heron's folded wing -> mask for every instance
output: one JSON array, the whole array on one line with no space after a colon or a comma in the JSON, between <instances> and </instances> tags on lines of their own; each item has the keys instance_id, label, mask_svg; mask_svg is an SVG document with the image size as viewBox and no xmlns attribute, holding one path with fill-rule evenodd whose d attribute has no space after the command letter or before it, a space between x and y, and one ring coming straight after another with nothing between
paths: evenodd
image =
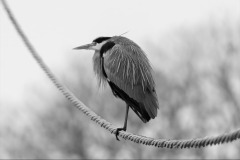
<instances>
[{"instance_id":1,"label":"heron's folded wing","mask_svg":"<svg viewBox=\"0 0 240 160\"><path fill-rule=\"evenodd\" d=\"M111 81L127 94L127 95L141 104L140 108L146 110L150 117L152 118L156 117L157 113L158 104L154 81L152 75L152 70L148 60L145 54L139 47L127 45L123 46L116 44L111 50L107 51L104 55L104 68L107 75L110 80Z\"/></svg>"}]
</instances>

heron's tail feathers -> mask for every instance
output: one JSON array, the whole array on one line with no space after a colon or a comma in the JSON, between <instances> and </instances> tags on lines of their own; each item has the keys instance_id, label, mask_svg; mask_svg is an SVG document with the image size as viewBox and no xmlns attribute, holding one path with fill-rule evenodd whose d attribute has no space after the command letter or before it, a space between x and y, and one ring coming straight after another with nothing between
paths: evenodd
<instances>
[{"instance_id":1,"label":"heron's tail feathers","mask_svg":"<svg viewBox=\"0 0 240 160\"><path fill-rule=\"evenodd\" d=\"M159 107L157 97L155 92L150 93L152 94L146 94L146 96L143 103L145 109L151 118L154 119L157 115L157 110Z\"/></svg>"},{"instance_id":2,"label":"heron's tail feathers","mask_svg":"<svg viewBox=\"0 0 240 160\"><path fill-rule=\"evenodd\" d=\"M143 102L141 103L133 103L131 107L132 109L144 123L148 122L150 119L154 119L157 115L157 109L159 108L158 103L158 101L156 97L157 97L155 93L151 94L146 94L146 96Z\"/></svg>"},{"instance_id":3,"label":"heron's tail feathers","mask_svg":"<svg viewBox=\"0 0 240 160\"><path fill-rule=\"evenodd\" d=\"M157 111L158 105L155 92L149 93L146 94L144 99L143 102L138 102L132 98L130 97L122 90L116 85L113 82L109 81L108 82L115 96L120 98L125 101L138 116L144 123L148 122L152 117L152 119L155 118L157 115Z\"/></svg>"},{"instance_id":4,"label":"heron's tail feathers","mask_svg":"<svg viewBox=\"0 0 240 160\"><path fill-rule=\"evenodd\" d=\"M141 108L144 108L139 106L141 105L135 106L130 105L131 108L137 115L144 123L148 122L151 118L146 111L147 110L141 110Z\"/></svg>"}]
</instances>

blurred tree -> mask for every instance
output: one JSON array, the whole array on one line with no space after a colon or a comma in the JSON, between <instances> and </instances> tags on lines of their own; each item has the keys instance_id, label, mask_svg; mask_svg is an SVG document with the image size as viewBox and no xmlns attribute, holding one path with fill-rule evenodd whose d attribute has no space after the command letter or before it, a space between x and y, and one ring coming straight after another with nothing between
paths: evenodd
<instances>
[{"instance_id":1,"label":"blurred tree","mask_svg":"<svg viewBox=\"0 0 240 160\"><path fill-rule=\"evenodd\" d=\"M198 27L193 29L181 29L165 36L156 43L146 43L146 49L151 56L155 72L155 76L160 107L157 118L144 125L133 112L130 112L129 119L129 131L134 133L157 138L182 139L202 137L212 135L216 135L239 128L240 103L238 98L240 95L240 31L240 22L225 22L221 23L216 22ZM165 149L149 147L122 140L120 143L116 141L114 135L111 135L84 116L75 108L61 96L52 94L51 99L48 99L43 89L40 87L34 89L30 95L36 94L36 90L41 90L37 97L42 103L37 105L40 107L45 106L45 109L40 112L33 111L31 112L35 117L34 123L26 127L21 137L14 139L15 145L6 147L0 153L9 154L11 158L27 157L34 158L141 158L147 159L158 158L240 158L240 143L235 143L227 144L220 146L201 149L188 149L184 150L174 149ZM63 73L62 79L67 86L75 93L80 100L92 109L98 114L117 126L122 124L124 113L124 102L118 99L114 98L109 88L97 90L97 82L90 66L90 58L81 61L75 57L69 60L69 64L70 68ZM1 144L5 144L8 139L13 138L17 131L11 127L6 127L8 137L5 141L0 139ZM28 104L29 108L37 103L29 101ZM0 134L7 134L0 130Z\"/></svg>"}]
</instances>

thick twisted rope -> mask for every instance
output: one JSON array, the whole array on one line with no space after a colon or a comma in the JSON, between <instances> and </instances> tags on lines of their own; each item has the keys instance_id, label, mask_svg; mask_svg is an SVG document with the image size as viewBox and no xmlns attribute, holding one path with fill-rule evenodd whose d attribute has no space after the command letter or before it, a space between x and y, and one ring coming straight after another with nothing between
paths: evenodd
<instances>
[{"instance_id":1,"label":"thick twisted rope","mask_svg":"<svg viewBox=\"0 0 240 160\"><path fill-rule=\"evenodd\" d=\"M2 3L6 12L22 40L34 58L52 82L68 100L74 104L74 106L80 110L92 120L102 127L109 131L114 135L116 131L116 127L112 125L112 124L101 117L97 115L97 114L87 107L68 90L65 86L60 83L50 70L45 64L23 32L13 15L8 6L5 0L1 0ZM230 142L231 142L240 138L240 128L238 130L228 133L213 137L209 137L193 139L183 140L176 140L160 139L156 139L139 135L136 135L128 132L120 131L119 136L127 140L133 141L133 142L157 147L168 148L198 148L203 147Z\"/></svg>"}]
</instances>

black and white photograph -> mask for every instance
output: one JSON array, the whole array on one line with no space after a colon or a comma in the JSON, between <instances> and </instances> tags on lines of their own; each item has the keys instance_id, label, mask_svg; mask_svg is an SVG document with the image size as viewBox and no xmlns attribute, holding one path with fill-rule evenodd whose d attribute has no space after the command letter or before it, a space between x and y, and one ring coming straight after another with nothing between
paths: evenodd
<instances>
[{"instance_id":1,"label":"black and white photograph","mask_svg":"<svg viewBox=\"0 0 240 160\"><path fill-rule=\"evenodd\" d=\"M240 0L0 0L0 159L240 159Z\"/></svg>"}]
</instances>

